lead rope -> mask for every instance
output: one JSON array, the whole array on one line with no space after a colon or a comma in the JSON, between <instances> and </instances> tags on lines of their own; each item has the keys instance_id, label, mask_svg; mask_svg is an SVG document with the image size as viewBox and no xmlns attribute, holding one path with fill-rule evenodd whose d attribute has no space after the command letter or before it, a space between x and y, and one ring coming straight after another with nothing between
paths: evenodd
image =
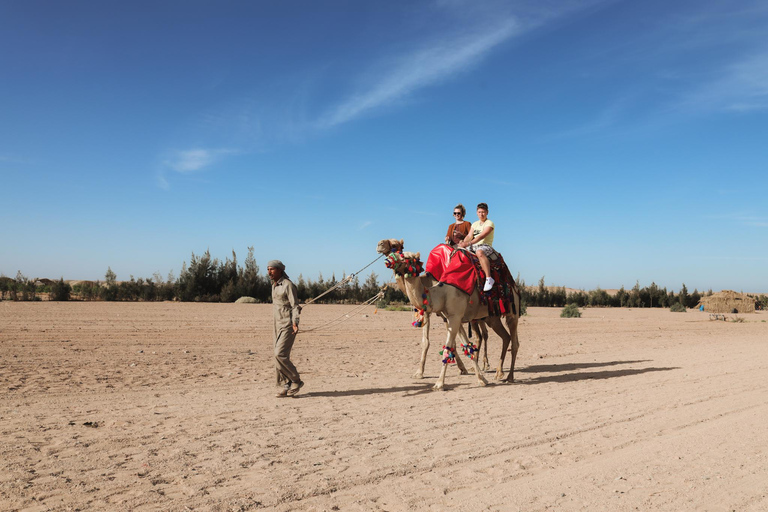
<instances>
[{"instance_id":1,"label":"lead rope","mask_svg":"<svg viewBox=\"0 0 768 512\"><path fill-rule=\"evenodd\" d=\"M322 297L336 289L346 284L354 279L354 277L377 261L384 256L382 253L381 255L362 268L356 272L351 274L343 279L334 286L327 290L321 294L305 303L300 305L300 307L304 307L313 303Z\"/></svg>"},{"instance_id":2,"label":"lead rope","mask_svg":"<svg viewBox=\"0 0 768 512\"><path fill-rule=\"evenodd\" d=\"M311 332L323 329L328 327L335 323L339 323L348 319L357 311L371 305L377 300L383 298L386 289L389 283L385 283L379 292L355 308L325 323L310 329L303 329L299 332ZM301 305L300 308L312 304L323 296L351 281L354 277L384 256L382 253L381 255L356 272L351 274L338 283L333 287L307 302Z\"/></svg>"},{"instance_id":3,"label":"lead rope","mask_svg":"<svg viewBox=\"0 0 768 512\"><path fill-rule=\"evenodd\" d=\"M304 329L299 332L310 332L322 329L327 327L335 323L339 323L350 318L357 311L368 306L372 305L376 300L384 297L384 291L382 290L372 297L363 303L352 310L339 316L328 322L319 326L309 329Z\"/></svg>"}]
</instances>

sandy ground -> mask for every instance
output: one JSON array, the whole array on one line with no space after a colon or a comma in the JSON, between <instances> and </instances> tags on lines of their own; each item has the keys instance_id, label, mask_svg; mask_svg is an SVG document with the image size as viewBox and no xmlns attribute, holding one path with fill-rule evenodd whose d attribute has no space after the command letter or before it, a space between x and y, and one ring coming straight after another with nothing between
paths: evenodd
<instances>
[{"instance_id":1,"label":"sandy ground","mask_svg":"<svg viewBox=\"0 0 768 512\"><path fill-rule=\"evenodd\" d=\"M274 398L270 309L268 305L145 303L18 303L0 302L0 510L390 510L768 510L768 312L745 315L746 323L711 321L705 312L672 313L667 310L586 309L581 319L560 319L558 309L531 308L521 324L516 383L477 387L474 376L459 376L455 366L449 370L446 392L430 390L440 369L439 349L446 331L441 322L433 326L433 346L424 380L411 380L418 362L420 331L410 326L411 313L367 310L330 329L301 333L293 357L307 384L298 398ZM307 330L346 313L348 306L309 306L302 317ZM493 335L490 344L495 365L501 341Z\"/></svg>"}]
</instances>

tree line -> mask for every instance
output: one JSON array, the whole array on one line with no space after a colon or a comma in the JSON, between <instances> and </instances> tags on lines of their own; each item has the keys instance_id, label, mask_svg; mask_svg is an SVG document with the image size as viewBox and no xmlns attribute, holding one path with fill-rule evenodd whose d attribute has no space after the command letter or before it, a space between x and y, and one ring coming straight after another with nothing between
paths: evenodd
<instances>
[{"instance_id":1,"label":"tree line","mask_svg":"<svg viewBox=\"0 0 768 512\"><path fill-rule=\"evenodd\" d=\"M711 289L703 293L696 289L692 292L688 291L687 286L683 283L678 294L664 287L660 287L653 281L650 286L641 287L638 281L632 289L626 290L623 286L613 295L600 288L588 291L581 290L573 291L567 291L565 287L545 287L543 276L536 287L525 286L525 281L518 276L518 284L521 289L521 300L524 306L563 307L570 304L574 304L579 307L588 307L669 308L678 304L686 308L695 308L703 296L710 296L714 293ZM768 296L762 294L758 296L752 296L763 309L768 308Z\"/></svg>"},{"instance_id":2,"label":"tree line","mask_svg":"<svg viewBox=\"0 0 768 512\"><path fill-rule=\"evenodd\" d=\"M62 279L58 281L28 279L19 271L15 279L0 276L0 298L24 301L41 300L41 294L48 293L51 300L158 301L209 302L233 302L242 297L250 297L259 302L271 302L271 282L266 274L262 274L254 256L254 248L250 246L243 265L239 265L235 251L223 261L212 257L209 250L200 256L192 253L189 263L183 262L178 279L171 271L165 279L157 272L150 278L131 278L127 281L118 282L115 274L109 266L103 281L82 281L71 286ZM330 279L326 279L320 274L317 280L308 279L301 275L291 278L297 287L300 301L304 302L332 290L316 302L323 303L360 303L372 298L382 289L377 274L373 272L361 283L357 275L350 280L344 274L339 281L333 273ZM405 295L393 287L387 287L383 301L387 303L407 302ZM347 281L340 286L340 281Z\"/></svg>"},{"instance_id":3,"label":"tree line","mask_svg":"<svg viewBox=\"0 0 768 512\"><path fill-rule=\"evenodd\" d=\"M179 276L175 277L172 270L165 279L157 272L150 278L131 278L127 281L117 282L115 273L108 267L103 281L83 281L71 286L62 279L58 281L28 279L19 271L15 279L0 276L0 299L27 301L40 300L42 294L48 294L51 300L155 301L233 302L241 297L251 297L258 302L271 302L271 284L267 275L261 273L253 253L255 248L249 247L244 263L240 265L233 249L231 259L220 260L211 256L210 251L198 256L193 251L189 264L183 262ZM686 308L694 308L703 295L712 295L712 290L702 293L695 289L691 294L684 283L678 293L653 283L649 286L640 287L639 281L629 291L622 287L613 295L601 289L569 291L564 287L546 287L543 276L536 286L526 286L525 281L518 275L517 279L521 292L523 312L527 306L558 307L574 304L579 307L627 307L642 308L649 307L668 308L678 304ZM316 302L325 303L358 304L371 298L381 290L377 274L373 272L361 283L356 275L342 286L336 286L348 278L344 274L339 281L334 274L327 280L320 274L316 280L304 278L301 274L292 279L297 286L300 301L305 302L333 289ZM394 287L386 287L383 303L408 304L407 297ZM768 295L755 296L757 304L764 309L768 308Z\"/></svg>"}]
</instances>

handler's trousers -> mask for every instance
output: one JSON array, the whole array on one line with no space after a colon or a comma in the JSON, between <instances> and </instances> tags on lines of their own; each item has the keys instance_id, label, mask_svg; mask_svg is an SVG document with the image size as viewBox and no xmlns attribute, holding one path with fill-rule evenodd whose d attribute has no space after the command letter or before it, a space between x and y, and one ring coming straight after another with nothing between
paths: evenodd
<instances>
[{"instance_id":1,"label":"handler's trousers","mask_svg":"<svg viewBox=\"0 0 768 512\"><path fill-rule=\"evenodd\" d=\"M296 368L290 359L290 355L296 336L289 327L280 331L276 340L274 350L276 369L277 385L282 385L291 382L300 383L300 376Z\"/></svg>"}]
</instances>

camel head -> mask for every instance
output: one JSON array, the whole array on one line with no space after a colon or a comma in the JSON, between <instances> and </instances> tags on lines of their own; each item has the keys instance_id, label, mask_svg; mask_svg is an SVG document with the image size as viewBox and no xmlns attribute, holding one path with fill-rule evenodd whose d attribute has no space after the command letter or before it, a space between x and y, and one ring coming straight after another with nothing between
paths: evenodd
<instances>
[{"instance_id":1,"label":"camel head","mask_svg":"<svg viewBox=\"0 0 768 512\"><path fill-rule=\"evenodd\" d=\"M382 254L387 255L393 252L400 252L404 247L404 240L388 239L384 239L379 242L377 246L377 252Z\"/></svg>"}]
</instances>

